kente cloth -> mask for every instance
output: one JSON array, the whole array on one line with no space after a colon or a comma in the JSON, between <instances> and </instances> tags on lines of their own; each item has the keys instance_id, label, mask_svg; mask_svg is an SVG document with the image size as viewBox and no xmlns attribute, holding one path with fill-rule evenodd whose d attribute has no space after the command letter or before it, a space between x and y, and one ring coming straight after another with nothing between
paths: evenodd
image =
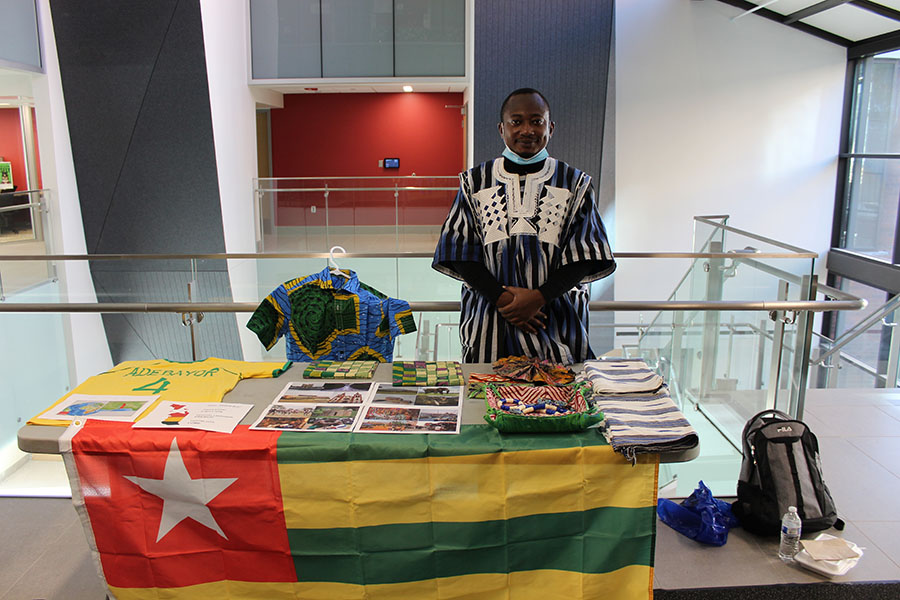
<instances>
[{"instance_id":1,"label":"kente cloth","mask_svg":"<svg viewBox=\"0 0 900 600\"><path fill-rule=\"evenodd\" d=\"M631 461L639 454L683 451L696 447L699 440L696 432L670 397L667 386L663 385L654 392L601 395L594 394L594 403L605 416L605 421L601 428L612 447Z\"/></svg>"},{"instance_id":2,"label":"kente cloth","mask_svg":"<svg viewBox=\"0 0 900 600\"><path fill-rule=\"evenodd\" d=\"M356 273L352 271L333 272L327 268L319 273L285 282L264 299L248 321L247 327L254 332L267 349L271 349L282 335L286 338L287 359L302 362L311 362L319 359L342 360L372 360L386 363L392 360L395 338L402 334L416 331L416 327L408 302L391 298L358 280Z\"/></svg>"},{"instance_id":3,"label":"kente cloth","mask_svg":"<svg viewBox=\"0 0 900 600\"><path fill-rule=\"evenodd\" d=\"M588 339L589 283L613 273L615 263L595 201L590 176L554 158L548 158L540 170L522 177L505 170L503 158L486 162L461 174L459 191L442 228L432 265L438 271L462 281L462 275L454 269L452 262L469 261L481 262L501 285L536 290L546 282L549 273L562 266L582 261L596 262L598 266L575 287L545 305L541 310L546 316L545 327L532 334L508 324L491 302L466 284L462 286L460 333L464 362L491 362L502 356L525 355L570 364L594 358Z\"/></svg>"},{"instance_id":4,"label":"kente cloth","mask_svg":"<svg viewBox=\"0 0 900 600\"><path fill-rule=\"evenodd\" d=\"M595 432L502 435L489 425L462 425L459 435L424 434L412 436L348 433L324 434L250 430L241 424L229 435L190 430L134 429L127 423L90 421L82 428L67 429L60 443L75 503L109 596L122 600L246 600L263 598L301 600L428 599L459 600L476 598L650 600L653 580L658 456L645 456L633 468Z\"/></svg>"},{"instance_id":5,"label":"kente cloth","mask_svg":"<svg viewBox=\"0 0 900 600\"><path fill-rule=\"evenodd\" d=\"M641 359L604 359L602 360L586 361L583 366L583 374L591 383L595 393L601 394L654 392L664 384L663 378L655 372Z\"/></svg>"},{"instance_id":6,"label":"kente cloth","mask_svg":"<svg viewBox=\"0 0 900 600\"><path fill-rule=\"evenodd\" d=\"M40 414L61 403L73 394L128 396L159 396L158 400L149 405L143 413L149 412L162 401L219 402L241 379L277 377L291 366L292 362L248 362L216 358L209 358L196 362L178 362L162 359L122 362L108 371L91 377L66 394ZM70 425L71 421L34 417L27 422L33 425Z\"/></svg>"},{"instance_id":7,"label":"kente cloth","mask_svg":"<svg viewBox=\"0 0 900 600\"><path fill-rule=\"evenodd\" d=\"M392 382L394 386L405 386L442 385L459 386L465 383L463 379L461 365L455 361L394 361L392 369Z\"/></svg>"},{"instance_id":8,"label":"kente cloth","mask_svg":"<svg viewBox=\"0 0 900 600\"><path fill-rule=\"evenodd\" d=\"M572 382L575 378L574 372L564 365L545 360L520 356L501 358L493 363L493 369L495 373L517 381L523 381L556 385L564 385Z\"/></svg>"},{"instance_id":9,"label":"kente cloth","mask_svg":"<svg viewBox=\"0 0 900 600\"><path fill-rule=\"evenodd\" d=\"M376 371L378 363L377 361L334 361L320 360L309 364L304 372L304 378L344 378L371 379Z\"/></svg>"}]
</instances>

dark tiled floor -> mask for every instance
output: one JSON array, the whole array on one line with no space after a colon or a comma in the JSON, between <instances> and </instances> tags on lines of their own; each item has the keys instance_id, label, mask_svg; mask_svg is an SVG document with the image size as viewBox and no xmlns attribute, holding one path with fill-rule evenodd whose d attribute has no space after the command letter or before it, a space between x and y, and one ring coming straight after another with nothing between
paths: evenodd
<instances>
[{"instance_id":1,"label":"dark tiled floor","mask_svg":"<svg viewBox=\"0 0 900 600\"><path fill-rule=\"evenodd\" d=\"M900 392L887 390L810 390L805 418L819 438L825 473L841 515L848 523L844 533L834 532L864 547L864 555L854 570L834 581L849 582L874 581L900 581L900 452ZM102 600L105 592L96 573L80 523L69 500L1 498L0 511L0 600L27 600L42 598L49 600ZM659 522L654 587L666 590L822 582L826 578L781 562L776 556L777 540L759 539L737 528L731 532L728 543L720 548L698 545Z\"/></svg>"}]
</instances>

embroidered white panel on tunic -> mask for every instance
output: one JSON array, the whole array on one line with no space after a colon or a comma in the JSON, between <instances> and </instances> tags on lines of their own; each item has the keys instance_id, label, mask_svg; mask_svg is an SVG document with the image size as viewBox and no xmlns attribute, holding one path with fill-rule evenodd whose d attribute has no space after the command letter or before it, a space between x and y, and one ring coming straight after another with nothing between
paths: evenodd
<instances>
[{"instance_id":1,"label":"embroidered white panel on tunic","mask_svg":"<svg viewBox=\"0 0 900 600\"><path fill-rule=\"evenodd\" d=\"M483 231L483 244L488 244L505 239L509 237L506 227L507 222L506 203L501 192L501 186L495 186L478 191L472 195L477 204Z\"/></svg>"},{"instance_id":2,"label":"embroidered white panel on tunic","mask_svg":"<svg viewBox=\"0 0 900 600\"><path fill-rule=\"evenodd\" d=\"M545 186L546 194L540 201L537 223L538 229L538 237L540 241L551 244L558 247L560 240L562 229L568 206L572 193L567 189L550 186Z\"/></svg>"}]
</instances>

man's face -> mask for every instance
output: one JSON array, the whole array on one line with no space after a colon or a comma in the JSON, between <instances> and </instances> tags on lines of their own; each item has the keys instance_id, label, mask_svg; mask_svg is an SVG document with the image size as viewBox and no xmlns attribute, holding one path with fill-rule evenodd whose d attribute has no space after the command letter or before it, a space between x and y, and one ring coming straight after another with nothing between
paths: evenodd
<instances>
[{"instance_id":1,"label":"man's face","mask_svg":"<svg viewBox=\"0 0 900 600\"><path fill-rule=\"evenodd\" d=\"M548 107L537 94L521 94L511 97L503 113L503 119L499 125L499 132L507 147L514 152L524 158L530 158L542 150L548 143L553 131L554 123L550 121Z\"/></svg>"}]
</instances>

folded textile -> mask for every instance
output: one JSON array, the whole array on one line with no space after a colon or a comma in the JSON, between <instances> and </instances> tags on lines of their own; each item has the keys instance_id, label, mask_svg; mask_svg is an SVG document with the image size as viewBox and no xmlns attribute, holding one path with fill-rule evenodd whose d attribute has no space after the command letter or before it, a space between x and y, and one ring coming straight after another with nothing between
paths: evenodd
<instances>
[{"instance_id":1,"label":"folded textile","mask_svg":"<svg viewBox=\"0 0 900 600\"><path fill-rule=\"evenodd\" d=\"M376 361L333 361L324 360L311 362L305 370L304 378L349 378L370 379L373 377L379 363Z\"/></svg>"},{"instance_id":2,"label":"folded textile","mask_svg":"<svg viewBox=\"0 0 900 600\"><path fill-rule=\"evenodd\" d=\"M486 387L488 383L493 383L497 385L510 384L514 384L520 386L531 386L536 385L533 383L520 381L504 376L493 373L470 373L468 383L467 398L485 399Z\"/></svg>"},{"instance_id":3,"label":"folded textile","mask_svg":"<svg viewBox=\"0 0 900 600\"><path fill-rule=\"evenodd\" d=\"M438 361L434 362L416 361L397 361L393 362L392 379L394 386L422 386L443 385L458 386L464 384L460 362L453 361Z\"/></svg>"},{"instance_id":4,"label":"folded textile","mask_svg":"<svg viewBox=\"0 0 900 600\"><path fill-rule=\"evenodd\" d=\"M656 392L634 394L594 395L594 404L605 416L605 421L601 426L601 430L615 451L622 453L625 457L634 462L637 454L681 451L693 448L698 444L698 437L696 432L670 397L667 386L663 385Z\"/></svg>"},{"instance_id":5,"label":"folded textile","mask_svg":"<svg viewBox=\"0 0 900 600\"><path fill-rule=\"evenodd\" d=\"M584 363L583 372L587 379L591 381L596 394L613 394L657 391L664 382L663 378L652 370L642 359L607 359L587 361Z\"/></svg>"},{"instance_id":6,"label":"folded textile","mask_svg":"<svg viewBox=\"0 0 900 600\"><path fill-rule=\"evenodd\" d=\"M499 359L493 363L493 369L495 373L518 381L524 381L557 385L564 385L573 382L576 375L569 367L549 361L521 356L513 356Z\"/></svg>"}]
</instances>

